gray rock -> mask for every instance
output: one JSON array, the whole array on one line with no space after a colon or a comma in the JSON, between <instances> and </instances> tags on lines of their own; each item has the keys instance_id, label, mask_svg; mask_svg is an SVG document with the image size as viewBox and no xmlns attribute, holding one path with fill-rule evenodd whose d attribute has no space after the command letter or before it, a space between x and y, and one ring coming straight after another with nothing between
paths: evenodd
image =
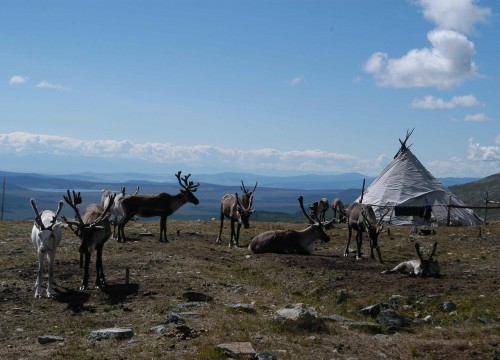
<instances>
[{"instance_id":1,"label":"gray rock","mask_svg":"<svg viewBox=\"0 0 500 360\"><path fill-rule=\"evenodd\" d=\"M247 313L255 314L256 313L256 309L253 305L249 304L245 304L240 303L236 304L226 304L227 307Z\"/></svg>"},{"instance_id":2,"label":"gray rock","mask_svg":"<svg viewBox=\"0 0 500 360\"><path fill-rule=\"evenodd\" d=\"M347 293L344 289L342 289L337 292L337 296L336 303L339 304L343 303L348 298Z\"/></svg>"},{"instance_id":3,"label":"gray rock","mask_svg":"<svg viewBox=\"0 0 500 360\"><path fill-rule=\"evenodd\" d=\"M374 317L378 316L380 312L384 310L389 309L389 305L385 303L378 303L380 304L376 304L368 306L360 310L361 314L365 315L369 315L373 317Z\"/></svg>"},{"instance_id":4,"label":"gray rock","mask_svg":"<svg viewBox=\"0 0 500 360\"><path fill-rule=\"evenodd\" d=\"M260 352L255 355L254 359L259 360L278 360L278 358L274 355L270 353L266 352Z\"/></svg>"},{"instance_id":5,"label":"gray rock","mask_svg":"<svg viewBox=\"0 0 500 360\"><path fill-rule=\"evenodd\" d=\"M232 343L225 343L217 345L216 348L223 351L226 355L231 357L238 356L254 356L256 353L252 346L252 344L248 342L234 342Z\"/></svg>"},{"instance_id":6,"label":"gray rock","mask_svg":"<svg viewBox=\"0 0 500 360\"><path fill-rule=\"evenodd\" d=\"M88 338L91 340L95 340L114 339L118 340L129 339L133 337L133 330L129 328L107 328L109 329L104 329L92 331Z\"/></svg>"},{"instance_id":7,"label":"gray rock","mask_svg":"<svg viewBox=\"0 0 500 360\"><path fill-rule=\"evenodd\" d=\"M339 322L354 322L354 320L335 314L337 315L325 316L321 318L326 321Z\"/></svg>"},{"instance_id":8,"label":"gray rock","mask_svg":"<svg viewBox=\"0 0 500 360\"><path fill-rule=\"evenodd\" d=\"M213 301L213 297L210 296L203 293L191 291L188 291L184 293L183 292L182 297L185 299L190 302L209 302Z\"/></svg>"},{"instance_id":9,"label":"gray rock","mask_svg":"<svg viewBox=\"0 0 500 360\"><path fill-rule=\"evenodd\" d=\"M324 324L322 319L317 317L316 311L312 308L302 303L298 303L298 304L286 306L285 308L280 309L277 313L272 319L275 322L285 325L295 325L299 327L299 328L310 329L318 327L322 327Z\"/></svg>"},{"instance_id":10,"label":"gray rock","mask_svg":"<svg viewBox=\"0 0 500 360\"><path fill-rule=\"evenodd\" d=\"M457 309L457 305L453 302L452 301L448 301L443 304L443 310L447 312L455 311Z\"/></svg>"},{"instance_id":11,"label":"gray rock","mask_svg":"<svg viewBox=\"0 0 500 360\"><path fill-rule=\"evenodd\" d=\"M408 325L409 321L407 319L400 315L395 311L391 309L387 309L389 310L385 310L381 311L376 320L380 323L386 326L391 327L402 328Z\"/></svg>"},{"instance_id":12,"label":"gray rock","mask_svg":"<svg viewBox=\"0 0 500 360\"><path fill-rule=\"evenodd\" d=\"M185 322L183 318L178 314L173 312L168 312L170 313L167 313L165 320L163 323L168 324L170 323L181 324Z\"/></svg>"},{"instance_id":13,"label":"gray rock","mask_svg":"<svg viewBox=\"0 0 500 360\"><path fill-rule=\"evenodd\" d=\"M65 338L58 336L44 335L46 336L39 336L38 338L38 342L41 344L47 344L57 342L63 342Z\"/></svg>"}]
</instances>

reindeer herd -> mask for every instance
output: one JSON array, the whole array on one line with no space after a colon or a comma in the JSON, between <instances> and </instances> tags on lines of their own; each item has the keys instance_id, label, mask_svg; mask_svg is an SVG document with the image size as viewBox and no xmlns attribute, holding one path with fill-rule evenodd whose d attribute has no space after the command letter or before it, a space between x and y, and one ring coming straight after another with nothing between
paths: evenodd
<instances>
[{"instance_id":1,"label":"reindeer herd","mask_svg":"<svg viewBox=\"0 0 500 360\"><path fill-rule=\"evenodd\" d=\"M154 194L139 194L139 186L134 194L126 196L124 186L118 194L107 190L102 193L101 204L90 204L80 213L79 207L82 203L81 193L68 190L63 197L64 201L75 213L75 219L61 218L80 240L79 252L84 259L84 273L79 290L88 290L90 260L94 249L96 254L95 267L95 288L99 289L106 286L102 260L103 247L109 238L116 238L118 242L126 242L124 227L133 217L160 217L159 242L167 242L167 218L187 203L199 205L199 199L194 195L200 184L189 180L191 173L182 177L180 171L175 175L181 188L179 194L171 195L166 193ZM301 231L291 230L270 230L257 235L250 241L248 249L256 254L267 253L312 255L314 251L316 241L329 242L330 238L327 232L334 227L334 223L347 223L349 235L343 256L348 257L352 230L356 231L356 260L362 259L362 248L363 233L367 233L371 252L371 258L375 260L374 249L377 253L379 261L383 263L378 237L383 228L380 224L388 211L377 221L374 211L370 205L354 203L346 208L340 199L334 199L331 207L334 213L332 219L326 221L326 213L330 206L326 197L309 205L309 213L304 209L303 197L299 195L298 200L300 209L308 221L309 226ZM57 247L61 241L63 224L57 220L63 206L63 201L59 202L56 212L49 210L39 211L36 205L36 201L32 198L30 202L35 214L35 218L31 236L31 240L37 255L38 269L35 287L35 298L42 298L42 272L44 255L48 260L48 281L46 297L50 298L54 296L54 261ZM240 230L242 225L245 229L249 228L249 218L255 211L253 207L253 194L257 187L257 181L252 190L248 190L241 180L242 198L236 193L223 195L220 202L220 228L216 243L222 243L223 222L226 217L230 222L229 248L239 247ZM419 244L415 243L418 259L405 261L390 270L386 270L381 274L402 273L414 276L439 276L441 268L438 261L434 259L437 243L435 243L431 254L428 259L424 259L420 251ZM111 223L115 225L111 231Z\"/></svg>"}]
</instances>

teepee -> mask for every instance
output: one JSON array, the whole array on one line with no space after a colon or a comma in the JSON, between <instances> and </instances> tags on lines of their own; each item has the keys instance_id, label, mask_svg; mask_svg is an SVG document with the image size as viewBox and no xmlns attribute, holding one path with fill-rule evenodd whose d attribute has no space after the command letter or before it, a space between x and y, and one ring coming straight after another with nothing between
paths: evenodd
<instances>
[{"instance_id":1,"label":"teepee","mask_svg":"<svg viewBox=\"0 0 500 360\"><path fill-rule=\"evenodd\" d=\"M447 225L448 219L448 205L465 206L463 202L429 172L409 149L406 143L413 130L408 132L404 141L400 140L401 146L394 158L386 167L378 177L355 202L360 202L372 205L378 218L390 209L383 221L398 225L427 225L438 226ZM468 208L452 208L450 212L450 225L472 225L481 224L482 220Z\"/></svg>"}]
</instances>

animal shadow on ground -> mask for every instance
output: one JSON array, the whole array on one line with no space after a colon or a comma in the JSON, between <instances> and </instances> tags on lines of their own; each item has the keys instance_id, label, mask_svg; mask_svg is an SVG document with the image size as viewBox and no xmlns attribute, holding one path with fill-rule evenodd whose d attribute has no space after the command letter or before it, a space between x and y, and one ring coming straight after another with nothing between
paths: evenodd
<instances>
[{"instance_id":1,"label":"animal shadow on ground","mask_svg":"<svg viewBox=\"0 0 500 360\"><path fill-rule=\"evenodd\" d=\"M93 312L91 306L85 306L85 303L90 299L90 294L83 291L79 291L59 286L55 288L56 295L55 300L61 303L66 303L67 305L66 310L69 310L76 314L85 311Z\"/></svg>"},{"instance_id":2,"label":"animal shadow on ground","mask_svg":"<svg viewBox=\"0 0 500 360\"><path fill-rule=\"evenodd\" d=\"M132 295L134 296L138 294L139 286L138 284L111 284L113 285L108 284L105 288L104 286L101 291L108 296L106 303L110 305L114 305L119 304L125 302L128 297Z\"/></svg>"}]
</instances>

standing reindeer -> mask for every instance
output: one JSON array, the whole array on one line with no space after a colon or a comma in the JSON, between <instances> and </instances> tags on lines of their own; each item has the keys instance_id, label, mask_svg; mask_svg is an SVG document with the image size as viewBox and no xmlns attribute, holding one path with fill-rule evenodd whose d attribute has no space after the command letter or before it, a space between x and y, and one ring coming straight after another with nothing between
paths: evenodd
<instances>
[{"instance_id":1,"label":"standing reindeer","mask_svg":"<svg viewBox=\"0 0 500 360\"><path fill-rule=\"evenodd\" d=\"M96 282L95 280L96 290L106 286L105 278L102 263L102 253L104 244L109 238L111 234L110 222L107 215L114 201L114 194L110 196L106 209L99 205L95 204L88 205L84 211L83 215L80 215L78 207L82 202L80 193L72 192L72 196L68 189L66 195L64 195L64 200L74 211L76 216L76 220L70 220L63 216L62 218L68 225L73 232L80 238L81 242L79 252L84 255L85 260L84 265L84 275L81 283L80 290L86 290L88 286L90 258L93 251L96 250Z\"/></svg>"},{"instance_id":2,"label":"standing reindeer","mask_svg":"<svg viewBox=\"0 0 500 360\"><path fill-rule=\"evenodd\" d=\"M242 224L246 230L249 228L249 216L255 211L252 207L253 201L253 193L257 186L257 181L252 191L247 190L242 179L241 181L242 185L240 188L243 192L241 202L236 192L234 196L231 194L226 194L221 198L220 209L220 229L218 238L216 239L216 243L220 243L222 239L222 233L224 218L227 217L230 221L231 229L229 245L230 249L235 244L237 248L239 245L239 238L241 226ZM237 227L235 232L235 223L237 223Z\"/></svg>"},{"instance_id":3,"label":"standing reindeer","mask_svg":"<svg viewBox=\"0 0 500 360\"><path fill-rule=\"evenodd\" d=\"M35 285L35 298L40 298L42 291L42 284L43 259L46 254L48 262L48 284L46 293L46 297L51 298L53 297L53 292L54 276L53 267L55 258L56 250L62 238L61 223L56 221L63 205L62 201L59 202L58 207L55 213L50 210L45 210L40 213L37 208L35 201L35 199L31 198L30 202L35 214L35 219L31 235L31 242L35 248L38 261L38 266L37 279Z\"/></svg>"},{"instance_id":4,"label":"standing reindeer","mask_svg":"<svg viewBox=\"0 0 500 360\"><path fill-rule=\"evenodd\" d=\"M385 274L400 273L407 274L411 276L419 276L423 277L432 276L440 276L441 267L438 261L433 258L437 246L437 242L435 242L431 253L428 259L424 259L420 251L420 247L418 243L415 243L415 248L419 259L402 262L391 270L386 270L381 273Z\"/></svg>"},{"instance_id":5,"label":"standing reindeer","mask_svg":"<svg viewBox=\"0 0 500 360\"><path fill-rule=\"evenodd\" d=\"M347 216L344 204L343 203L339 198L335 198L332 203L332 208L334 212L334 218L336 218L338 212L338 222L341 223L345 223L347 220Z\"/></svg>"},{"instance_id":6,"label":"standing reindeer","mask_svg":"<svg viewBox=\"0 0 500 360\"><path fill-rule=\"evenodd\" d=\"M194 194L197 190L200 183L194 184L193 181L189 181L190 173L181 179L181 170L174 176L176 176L181 187L180 193L174 196L166 193L154 194L139 194L126 196L121 202L121 206L124 214L118 225L118 241L126 241L124 230L126 223L135 216L149 217L160 216L160 233L159 242L168 242L166 229L167 227L167 218L181 207L188 202L198 205L199 201Z\"/></svg>"},{"instance_id":7,"label":"standing reindeer","mask_svg":"<svg viewBox=\"0 0 500 360\"><path fill-rule=\"evenodd\" d=\"M384 226L380 226L382 220L388 212L381 216L378 222L376 221L376 217L372 207L369 205L357 203L352 203L347 209L347 217L349 236L344 253L344 257L349 257L349 246L353 228L356 232L356 236L357 248L356 259L361 260L361 256L362 236L363 232L367 232L370 240L371 258L375 260L373 249L376 249L380 263L384 263L381 256L380 246L378 244L378 237Z\"/></svg>"},{"instance_id":8,"label":"standing reindeer","mask_svg":"<svg viewBox=\"0 0 500 360\"><path fill-rule=\"evenodd\" d=\"M330 229L333 224L333 219L325 223L320 222L316 215L314 218L307 214L304 208L303 201L303 197L299 196L298 200L301 209L311 225L302 231L288 230L270 230L255 236L250 243L249 248L253 253L265 253L300 254L309 255L313 253L315 249L315 240L319 239L324 242L329 242L331 238L327 235L326 231Z\"/></svg>"},{"instance_id":9,"label":"standing reindeer","mask_svg":"<svg viewBox=\"0 0 500 360\"><path fill-rule=\"evenodd\" d=\"M111 224L113 222L113 228L112 237L113 239L118 238L116 230L119 221L123 216L123 211L121 205L122 200L125 196L125 188L126 187L122 186L120 191L118 194L114 193L110 190L103 190L101 197L101 206L106 209L108 200L109 202L110 195L115 195L114 201L109 211ZM139 191L139 185L136 189L135 196Z\"/></svg>"}]
</instances>

